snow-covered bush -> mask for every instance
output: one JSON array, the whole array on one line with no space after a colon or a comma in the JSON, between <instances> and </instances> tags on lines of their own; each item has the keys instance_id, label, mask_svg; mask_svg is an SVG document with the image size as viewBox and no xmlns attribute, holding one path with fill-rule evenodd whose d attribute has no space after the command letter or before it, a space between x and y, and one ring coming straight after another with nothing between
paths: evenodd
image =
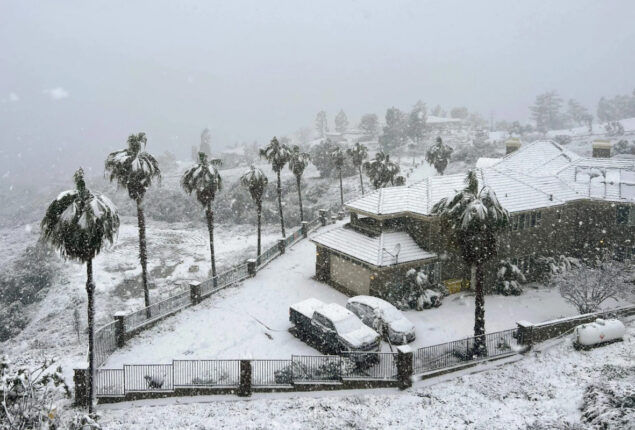
<instances>
[{"instance_id":1,"label":"snow-covered bush","mask_svg":"<svg viewBox=\"0 0 635 430\"><path fill-rule=\"evenodd\" d=\"M442 284L435 284L430 281L427 274L422 270L413 269L408 270L403 281L390 282L387 286L387 291L385 299L400 309L416 309L420 310L440 306L444 297L448 294L447 288Z\"/></svg>"},{"instance_id":2,"label":"snow-covered bush","mask_svg":"<svg viewBox=\"0 0 635 430\"><path fill-rule=\"evenodd\" d=\"M0 429L49 429L58 428L59 418L56 403L64 397L70 397L70 391L63 379L61 366L51 371L54 360L44 360L38 367L31 369L24 367L14 367L7 356L0 356L0 395L2 396L0 406Z\"/></svg>"},{"instance_id":3,"label":"snow-covered bush","mask_svg":"<svg viewBox=\"0 0 635 430\"><path fill-rule=\"evenodd\" d=\"M523 293L522 284L527 281L522 271L517 266L512 264L509 260L502 260L499 264L495 289L497 293L507 296L510 295L519 295Z\"/></svg>"},{"instance_id":4,"label":"snow-covered bush","mask_svg":"<svg viewBox=\"0 0 635 430\"><path fill-rule=\"evenodd\" d=\"M612 121L607 123L604 127L606 131L609 136L620 136L624 135L624 128L620 121Z\"/></svg>"},{"instance_id":5,"label":"snow-covered bush","mask_svg":"<svg viewBox=\"0 0 635 430\"><path fill-rule=\"evenodd\" d=\"M541 282L547 283L551 280L552 276L566 273L572 269L580 266L580 261L575 258L562 255L556 257L540 256L535 259L535 269L536 279Z\"/></svg>"},{"instance_id":6,"label":"snow-covered bush","mask_svg":"<svg viewBox=\"0 0 635 430\"><path fill-rule=\"evenodd\" d=\"M565 145L571 143L572 139L573 138L569 135L556 135L554 138L554 139L557 143L561 145Z\"/></svg>"},{"instance_id":7,"label":"snow-covered bush","mask_svg":"<svg viewBox=\"0 0 635 430\"><path fill-rule=\"evenodd\" d=\"M635 422L635 384L632 383L632 376L630 382L624 381L607 380L597 384L592 384L587 387L583 396L582 421L588 424L594 428L607 429L623 429L630 428Z\"/></svg>"},{"instance_id":8,"label":"snow-covered bush","mask_svg":"<svg viewBox=\"0 0 635 430\"><path fill-rule=\"evenodd\" d=\"M635 155L635 141L630 142L625 139L621 139L623 140L619 140L613 147L613 150L615 154L628 154Z\"/></svg>"}]
</instances>

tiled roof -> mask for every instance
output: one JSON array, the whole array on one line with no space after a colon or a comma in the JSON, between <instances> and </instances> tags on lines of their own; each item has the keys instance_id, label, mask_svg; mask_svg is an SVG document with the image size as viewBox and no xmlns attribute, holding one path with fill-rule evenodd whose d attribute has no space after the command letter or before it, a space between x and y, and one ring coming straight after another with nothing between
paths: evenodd
<instances>
[{"instance_id":1,"label":"tiled roof","mask_svg":"<svg viewBox=\"0 0 635 430\"><path fill-rule=\"evenodd\" d=\"M407 232L384 232L374 237L356 231L350 228L341 227L314 234L311 238L312 242L350 256L358 260L377 266L387 266L418 260L435 258L436 254L420 248ZM401 245L397 260L389 253L393 253L397 244Z\"/></svg>"},{"instance_id":2,"label":"tiled roof","mask_svg":"<svg viewBox=\"0 0 635 430\"><path fill-rule=\"evenodd\" d=\"M479 182L493 189L504 208L511 212L523 211L563 204L568 201L587 198L635 202L635 160L619 159L583 158L551 141L535 141L508 155L492 166L480 170ZM450 196L464 188L465 174L433 176L410 186L384 188L345 204L350 209L383 216L407 214L429 215L434 204L444 197Z\"/></svg>"}]
</instances>

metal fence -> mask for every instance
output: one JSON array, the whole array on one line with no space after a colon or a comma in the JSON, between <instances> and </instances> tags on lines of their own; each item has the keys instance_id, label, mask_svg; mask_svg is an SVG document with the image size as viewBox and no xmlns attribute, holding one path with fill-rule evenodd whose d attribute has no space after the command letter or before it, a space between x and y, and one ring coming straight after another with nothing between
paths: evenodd
<instances>
[{"instance_id":1,"label":"metal fence","mask_svg":"<svg viewBox=\"0 0 635 430\"><path fill-rule=\"evenodd\" d=\"M124 369L98 369L95 374L95 384L96 396L100 397L104 396L108 397L113 396L121 396L125 395L125 390Z\"/></svg>"},{"instance_id":2,"label":"metal fence","mask_svg":"<svg viewBox=\"0 0 635 430\"><path fill-rule=\"evenodd\" d=\"M397 380L398 375L397 366L397 353L364 353L348 352L342 358L342 378L351 379L376 380Z\"/></svg>"},{"instance_id":3,"label":"metal fence","mask_svg":"<svg viewBox=\"0 0 635 430\"><path fill-rule=\"evenodd\" d=\"M149 364L147 365L124 365L124 389L125 393L131 392L164 391L173 391L174 387L173 380L173 368L172 364Z\"/></svg>"},{"instance_id":4,"label":"metal fence","mask_svg":"<svg viewBox=\"0 0 635 430\"><path fill-rule=\"evenodd\" d=\"M321 226L321 222L320 218L316 218L316 219L308 223L307 227L308 231L311 231L316 229Z\"/></svg>"},{"instance_id":5,"label":"metal fence","mask_svg":"<svg viewBox=\"0 0 635 430\"><path fill-rule=\"evenodd\" d=\"M292 355L292 373L294 382L310 382L314 383L325 382L335 382L341 380L341 357L336 355L334 356L311 356L301 355L303 356Z\"/></svg>"},{"instance_id":6,"label":"metal fence","mask_svg":"<svg viewBox=\"0 0 635 430\"><path fill-rule=\"evenodd\" d=\"M287 359L272 359L268 360L252 360L252 386L257 387L268 387L285 385L291 385L293 381L292 361Z\"/></svg>"},{"instance_id":7,"label":"metal fence","mask_svg":"<svg viewBox=\"0 0 635 430\"><path fill-rule=\"evenodd\" d=\"M277 257L281 254L280 249L278 245L274 245L274 246L264 251L258 258L258 271L272 260Z\"/></svg>"},{"instance_id":8,"label":"metal fence","mask_svg":"<svg viewBox=\"0 0 635 430\"><path fill-rule=\"evenodd\" d=\"M174 387L238 387L240 378L240 360L173 360Z\"/></svg>"},{"instance_id":9,"label":"metal fence","mask_svg":"<svg viewBox=\"0 0 635 430\"><path fill-rule=\"evenodd\" d=\"M191 305L190 292L183 292L156 303L127 315L124 318L126 333L132 331L147 323L160 318L174 311L182 308ZM148 316L148 310L149 312L149 319Z\"/></svg>"},{"instance_id":10,"label":"metal fence","mask_svg":"<svg viewBox=\"0 0 635 430\"><path fill-rule=\"evenodd\" d=\"M95 367L98 367L104 364L108 357L117 349L116 330L115 322L111 322L95 331L94 340Z\"/></svg>"},{"instance_id":11,"label":"metal fence","mask_svg":"<svg viewBox=\"0 0 635 430\"><path fill-rule=\"evenodd\" d=\"M503 331L497 332L484 335L484 342L486 349L486 354L477 355L474 350L476 337L470 337L463 340L459 340L437 345L419 348L414 354L414 360L413 367L415 373L422 373L434 370L453 366L474 360L494 357L514 352L517 345L515 337L515 328Z\"/></svg>"}]
</instances>

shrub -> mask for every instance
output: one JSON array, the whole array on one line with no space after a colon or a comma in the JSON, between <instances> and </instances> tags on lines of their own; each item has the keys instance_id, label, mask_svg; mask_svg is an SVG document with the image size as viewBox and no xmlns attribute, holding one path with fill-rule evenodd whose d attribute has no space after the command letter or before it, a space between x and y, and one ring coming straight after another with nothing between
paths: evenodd
<instances>
[{"instance_id":1,"label":"shrub","mask_svg":"<svg viewBox=\"0 0 635 430\"><path fill-rule=\"evenodd\" d=\"M416 309L421 310L440 306L444 297L449 293L443 284L433 284L424 270L417 270L413 268L406 273L405 279L398 281L394 281L387 284L385 299L401 310L410 309Z\"/></svg>"},{"instance_id":2,"label":"shrub","mask_svg":"<svg viewBox=\"0 0 635 430\"><path fill-rule=\"evenodd\" d=\"M497 274L496 286L495 287L497 293L507 296L510 295L520 295L523 291L521 284L526 282L526 278L519 268L508 260L504 260L499 263L499 268Z\"/></svg>"},{"instance_id":3,"label":"shrub","mask_svg":"<svg viewBox=\"0 0 635 430\"><path fill-rule=\"evenodd\" d=\"M569 135L556 135L554 138L555 142L556 142L561 145L566 145L572 142L572 137Z\"/></svg>"}]
</instances>

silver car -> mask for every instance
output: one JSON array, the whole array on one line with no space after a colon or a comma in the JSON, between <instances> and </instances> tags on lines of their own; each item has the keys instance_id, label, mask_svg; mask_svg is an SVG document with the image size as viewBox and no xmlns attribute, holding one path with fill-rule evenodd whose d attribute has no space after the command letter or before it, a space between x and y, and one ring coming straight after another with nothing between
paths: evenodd
<instances>
[{"instance_id":1,"label":"silver car","mask_svg":"<svg viewBox=\"0 0 635 430\"><path fill-rule=\"evenodd\" d=\"M386 301L376 297L362 295L350 298L347 303L346 308L359 317L362 322L382 335L387 341L398 345L412 342L415 338L415 326L395 307Z\"/></svg>"}]
</instances>

